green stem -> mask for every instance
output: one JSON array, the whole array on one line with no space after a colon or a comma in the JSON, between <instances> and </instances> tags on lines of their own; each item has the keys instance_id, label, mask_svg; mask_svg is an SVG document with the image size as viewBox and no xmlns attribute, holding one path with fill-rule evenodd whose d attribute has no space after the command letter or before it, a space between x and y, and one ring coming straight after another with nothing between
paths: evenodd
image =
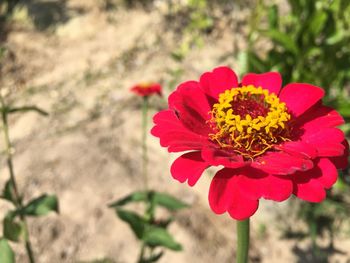
<instances>
[{"instance_id":1,"label":"green stem","mask_svg":"<svg viewBox=\"0 0 350 263\"><path fill-rule=\"evenodd\" d=\"M317 239L317 224L314 219L311 223L310 228L310 233L312 244L312 253L315 255L317 255L319 251L318 252Z\"/></svg>"},{"instance_id":2,"label":"green stem","mask_svg":"<svg viewBox=\"0 0 350 263\"><path fill-rule=\"evenodd\" d=\"M147 169L148 164L147 145L147 125L148 109L149 105L147 96L145 96L144 98L143 96L142 113L142 172L144 184L144 189L147 193L149 189L148 182L148 173Z\"/></svg>"},{"instance_id":3,"label":"green stem","mask_svg":"<svg viewBox=\"0 0 350 263\"><path fill-rule=\"evenodd\" d=\"M139 257L137 263L143 263L144 261L144 256L146 247L145 244L142 244L142 245Z\"/></svg>"},{"instance_id":4,"label":"green stem","mask_svg":"<svg viewBox=\"0 0 350 263\"><path fill-rule=\"evenodd\" d=\"M8 167L10 176L10 180L13 188L13 193L16 200L15 201L15 205L17 209L21 211L23 208L22 200L19 193L15 176L14 172L12 156L12 147L9 134L8 116L7 107L1 95L0 94L0 99L2 110L1 114L2 114L3 127L4 133L5 144L6 148L7 162ZM28 233L25 240L25 245L27 253L29 260L30 263L35 263L34 255L31 244L29 234L27 222L25 217L21 212L20 214L20 218L26 229Z\"/></svg>"},{"instance_id":5,"label":"green stem","mask_svg":"<svg viewBox=\"0 0 350 263\"><path fill-rule=\"evenodd\" d=\"M236 259L236 263L247 263L248 261L249 241L249 218L243 221L237 221L237 244Z\"/></svg>"}]
</instances>

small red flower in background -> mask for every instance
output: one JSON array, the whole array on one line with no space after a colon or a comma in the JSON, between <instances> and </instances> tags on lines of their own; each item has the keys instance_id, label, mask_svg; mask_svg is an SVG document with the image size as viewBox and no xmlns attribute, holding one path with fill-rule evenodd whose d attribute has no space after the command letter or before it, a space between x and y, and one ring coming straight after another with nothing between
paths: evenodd
<instances>
[{"instance_id":1,"label":"small red flower in background","mask_svg":"<svg viewBox=\"0 0 350 263\"><path fill-rule=\"evenodd\" d=\"M162 95L162 88L160 84L158 83L150 82L146 82L144 83L140 83L132 87L133 88L129 89L137 95L142 97L154 95L156 94L160 96Z\"/></svg>"},{"instance_id":2,"label":"small red flower in background","mask_svg":"<svg viewBox=\"0 0 350 263\"><path fill-rule=\"evenodd\" d=\"M190 186L195 185L204 170L211 166L224 166L216 174L211 183L209 191L209 203L212 210L218 214L228 212L234 219L243 220L253 215L257 210L260 198L282 202L293 194L301 199L311 202L321 202L326 196L325 189L329 189L337 180L337 170L347 167L349 147L342 131L335 127L344 123L343 118L333 109L322 105L323 89L309 84L291 83L281 89L282 81L280 74L274 71L262 74L246 74L239 84L236 74L229 67L220 67L202 75L199 81L190 81L182 83L168 98L169 109L161 111L154 116L155 125L150 133L159 138L161 146L167 147L169 152L187 152L174 161L171 168L172 177L181 182L187 181Z\"/></svg>"}]
</instances>

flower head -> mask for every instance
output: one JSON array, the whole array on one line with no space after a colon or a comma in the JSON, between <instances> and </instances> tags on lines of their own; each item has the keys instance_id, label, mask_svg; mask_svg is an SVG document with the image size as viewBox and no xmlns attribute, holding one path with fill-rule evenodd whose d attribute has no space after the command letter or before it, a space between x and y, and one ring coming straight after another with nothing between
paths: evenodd
<instances>
[{"instance_id":1,"label":"flower head","mask_svg":"<svg viewBox=\"0 0 350 263\"><path fill-rule=\"evenodd\" d=\"M132 92L139 96L144 97L154 95L156 94L160 96L162 95L162 88L160 84L159 83L151 82L145 82L137 84L130 89Z\"/></svg>"},{"instance_id":2,"label":"flower head","mask_svg":"<svg viewBox=\"0 0 350 263\"><path fill-rule=\"evenodd\" d=\"M171 168L172 176L177 180L193 186L199 179L204 170L211 166L219 166L224 167L217 172L211 183L209 191L209 203L212 210L218 214L228 212L234 219L243 220L253 215L257 210L260 198L283 202L293 194L301 199L311 202L321 202L326 196L325 189L329 189L337 180L337 170L347 167L349 146L342 131L335 127L344 123L343 118L333 109L322 105L323 89L309 84L291 83L281 89L282 81L280 74L274 71L262 74L246 74L239 84L236 74L229 67L220 67L202 75L199 81L190 81L182 83L169 97L169 109L161 111L154 116L155 125L151 131L153 135L160 138L160 144L171 152L186 152L175 160Z\"/></svg>"}]
</instances>

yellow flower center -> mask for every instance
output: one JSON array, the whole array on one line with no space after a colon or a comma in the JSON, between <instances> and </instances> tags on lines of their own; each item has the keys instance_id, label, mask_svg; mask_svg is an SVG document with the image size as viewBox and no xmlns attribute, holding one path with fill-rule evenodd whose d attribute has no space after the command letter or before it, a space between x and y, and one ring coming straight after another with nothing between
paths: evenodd
<instances>
[{"instance_id":1,"label":"yellow flower center","mask_svg":"<svg viewBox=\"0 0 350 263\"><path fill-rule=\"evenodd\" d=\"M220 94L218 103L214 104L211 113L212 117L210 121L213 133L209 135L210 139L216 142L223 148L231 150L251 159L262 154L275 145L281 142L289 140L289 131L288 122L291 118L285 103L281 102L277 96L266 89L249 85L230 89Z\"/></svg>"},{"instance_id":2,"label":"yellow flower center","mask_svg":"<svg viewBox=\"0 0 350 263\"><path fill-rule=\"evenodd\" d=\"M143 89L147 89L151 87L154 83L152 82L142 82L138 84L139 87Z\"/></svg>"}]
</instances>

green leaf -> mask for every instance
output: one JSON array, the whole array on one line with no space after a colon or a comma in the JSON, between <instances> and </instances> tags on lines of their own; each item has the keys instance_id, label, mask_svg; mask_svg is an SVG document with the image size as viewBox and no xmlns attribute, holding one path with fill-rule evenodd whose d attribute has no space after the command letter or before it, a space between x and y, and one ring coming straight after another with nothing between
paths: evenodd
<instances>
[{"instance_id":1,"label":"green leaf","mask_svg":"<svg viewBox=\"0 0 350 263\"><path fill-rule=\"evenodd\" d=\"M350 117L350 102L343 100L341 100L337 103L339 104L338 106L338 110L340 114L344 117Z\"/></svg>"},{"instance_id":2,"label":"green leaf","mask_svg":"<svg viewBox=\"0 0 350 263\"><path fill-rule=\"evenodd\" d=\"M4 219L3 224L3 234L6 239L16 242L18 242L22 240L26 240L27 236L27 230L25 224L22 222L16 222L12 213L10 211Z\"/></svg>"},{"instance_id":3,"label":"green leaf","mask_svg":"<svg viewBox=\"0 0 350 263\"><path fill-rule=\"evenodd\" d=\"M124 205L134 202L146 202L150 201L151 202L151 206L158 205L162 206L170 210L177 210L188 207L188 205L177 199L176 198L164 193L154 192L155 191L150 191L148 192L135 192L121 199L116 201L109 205L109 207L113 208L117 208Z\"/></svg>"},{"instance_id":4,"label":"green leaf","mask_svg":"<svg viewBox=\"0 0 350 263\"><path fill-rule=\"evenodd\" d=\"M142 217L137 214L133 212L120 209L116 209L116 212L119 218L125 222L128 223L131 228L138 239L142 239L144 232L145 226L147 223Z\"/></svg>"},{"instance_id":5,"label":"green leaf","mask_svg":"<svg viewBox=\"0 0 350 263\"><path fill-rule=\"evenodd\" d=\"M179 51L181 50L176 50L172 52L171 51L171 55L172 59L173 59L178 62L181 62L184 58L185 56Z\"/></svg>"},{"instance_id":6,"label":"green leaf","mask_svg":"<svg viewBox=\"0 0 350 263\"><path fill-rule=\"evenodd\" d=\"M3 189L3 193L1 197L1 198L9 201L15 204L16 202L16 198L15 198L13 185L11 180L8 180L5 185L5 188Z\"/></svg>"},{"instance_id":7,"label":"green leaf","mask_svg":"<svg viewBox=\"0 0 350 263\"><path fill-rule=\"evenodd\" d=\"M159 227L164 228L166 229L170 223L171 224L174 220L173 216L172 218L171 216L170 218L162 220L157 220L156 225Z\"/></svg>"},{"instance_id":8,"label":"green leaf","mask_svg":"<svg viewBox=\"0 0 350 263\"><path fill-rule=\"evenodd\" d=\"M312 47L306 52L306 56L309 58L313 58L322 54L322 49L318 47Z\"/></svg>"},{"instance_id":9,"label":"green leaf","mask_svg":"<svg viewBox=\"0 0 350 263\"><path fill-rule=\"evenodd\" d=\"M274 4L269 8L268 12L269 28L276 29L278 28L279 20L278 12L278 8L276 4Z\"/></svg>"},{"instance_id":10,"label":"green leaf","mask_svg":"<svg viewBox=\"0 0 350 263\"><path fill-rule=\"evenodd\" d=\"M345 134L346 134L350 133L350 123L346 123L342 125L339 127Z\"/></svg>"},{"instance_id":11,"label":"green leaf","mask_svg":"<svg viewBox=\"0 0 350 263\"><path fill-rule=\"evenodd\" d=\"M346 33L343 29L338 29L340 30L335 31L335 33L329 37L327 38L326 43L329 45L334 45L340 42L345 39Z\"/></svg>"},{"instance_id":12,"label":"green leaf","mask_svg":"<svg viewBox=\"0 0 350 263\"><path fill-rule=\"evenodd\" d=\"M247 70L247 71L251 70L257 72L261 72L261 73L265 72L269 70L269 68L265 63L265 62L260 59L257 55L251 52L250 52L246 54L248 54L248 64L251 69Z\"/></svg>"},{"instance_id":13,"label":"green leaf","mask_svg":"<svg viewBox=\"0 0 350 263\"><path fill-rule=\"evenodd\" d=\"M116 208L116 207L125 205L129 203L134 202L147 201L147 193L145 192L135 192L123 198L116 201L109 205L107 205L111 208Z\"/></svg>"},{"instance_id":14,"label":"green leaf","mask_svg":"<svg viewBox=\"0 0 350 263\"><path fill-rule=\"evenodd\" d=\"M152 226L147 229L146 230L143 237L144 242L149 246L153 247L160 246L176 251L178 251L182 250L182 248L181 244L177 243L169 233L163 228L156 227Z\"/></svg>"},{"instance_id":15,"label":"green leaf","mask_svg":"<svg viewBox=\"0 0 350 263\"><path fill-rule=\"evenodd\" d=\"M44 116L48 116L49 114L45 111L36 106L23 106L21 107L17 107L11 108L7 111L10 113L22 112L26 112L33 111L39 113L39 114Z\"/></svg>"},{"instance_id":16,"label":"green leaf","mask_svg":"<svg viewBox=\"0 0 350 263\"><path fill-rule=\"evenodd\" d=\"M145 259L143 259L141 263L151 263L156 262L163 256L164 252L162 251L150 257Z\"/></svg>"},{"instance_id":17,"label":"green leaf","mask_svg":"<svg viewBox=\"0 0 350 263\"><path fill-rule=\"evenodd\" d=\"M174 197L173 197L170 195L163 193L155 192L154 195L154 201L156 205L159 205L164 207L168 209L169 210L175 211L178 210L188 207L188 205Z\"/></svg>"},{"instance_id":18,"label":"green leaf","mask_svg":"<svg viewBox=\"0 0 350 263\"><path fill-rule=\"evenodd\" d=\"M302 13L303 9L304 6L302 4L300 0L291 0L293 1L288 1L291 6L292 10L292 13L297 14L298 14Z\"/></svg>"},{"instance_id":19,"label":"green leaf","mask_svg":"<svg viewBox=\"0 0 350 263\"><path fill-rule=\"evenodd\" d=\"M148 199L146 212L145 217L148 222L150 222L154 220L156 205L156 201L154 197L155 197L155 192L153 191L149 191L148 194Z\"/></svg>"},{"instance_id":20,"label":"green leaf","mask_svg":"<svg viewBox=\"0 0 350 263\"><path fill-rule=\"evenodd\" d=\"M278 44L285 49L293 53L293 54L297 54L298 52L298 48L296 44L292 38L287 34L276 30L269 30L267 31L262 31L261 33L265 36L270 38L274 43Z\"/></svg>"},{"instance_id":21,"label":"green leaf","mask_svg":"<svg viewBox=\"0 0 350 263\"><path fill-rule=\"evenodd\" d=\"M325 23L327 20L327 13L326 13L322 11L319 11L315 13L311 19L310 26L310 30L313 35L316 36L321 32L325 25Z\"/></svg>"},{"instance_id":22,"label":"green leaf","mask_svg":"<svg viewBox=\"0 0 350 263\"><path fill-rule=\"evenodd\" d=\"M338 179L334 185L333 184L333 188L341 192L344 192L349 189L347 188L349 187L345 181L344 181L342 172L340 170L339 174Z\"/></svg>"},{"instance_id":23,"label":"green leaf","mask_svg":"<svg viewBox=\"0 0 350 263\"><path fill-rule=\"evenodd\" d=\"M45 194L31 201L23 208L22 213L32 216L40 216L45 215L52 211L59 212L59 206L57 197L54 195L47 195Z\"/></svg>"},{"instance_id":24,"label":"green leaf","mask_svg":"<svg viewBox=\"0 0 350 263\"><path fill-rule=\"evenodd\" d=\"M0 238L0 262L3 263L14 263L15 261L15 256L13 251L9 245L6 239L2 238Z\"/></svg>"}]
</instances>

